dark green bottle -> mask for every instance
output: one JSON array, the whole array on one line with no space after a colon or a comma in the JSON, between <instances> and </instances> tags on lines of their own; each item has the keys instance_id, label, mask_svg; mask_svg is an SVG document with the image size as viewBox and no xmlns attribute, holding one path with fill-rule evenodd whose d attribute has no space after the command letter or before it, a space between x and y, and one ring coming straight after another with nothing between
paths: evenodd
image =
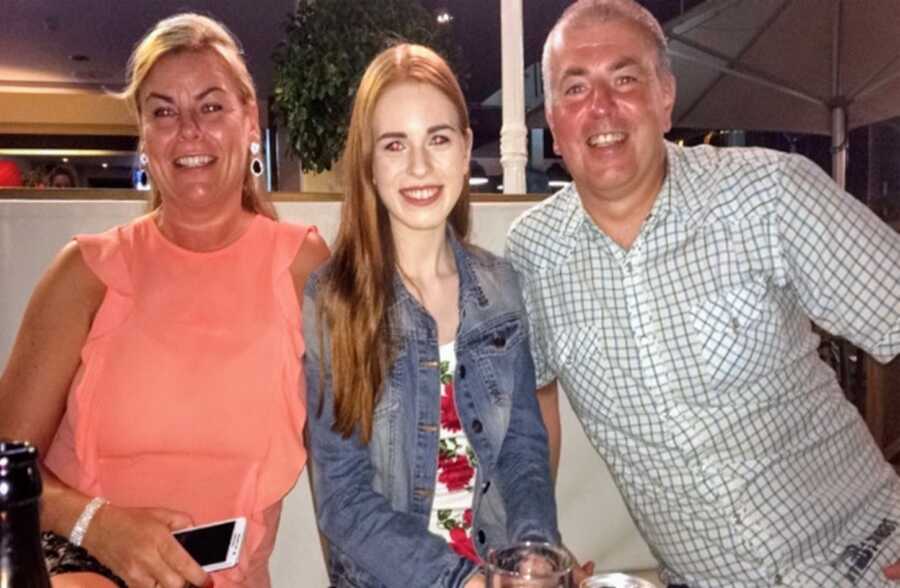
<instances>
[{"instance_id":1,"label":"dark green bottle","mask_svg":"<svg viewBox=\"0 0 900 588\"><path fill-rule=\"evenodd\" d=\"M27 443L0 440L0 588L51 588L41 545L39 515L39 505L42 488L36 448Z\"/></svg>"}]
</instances>

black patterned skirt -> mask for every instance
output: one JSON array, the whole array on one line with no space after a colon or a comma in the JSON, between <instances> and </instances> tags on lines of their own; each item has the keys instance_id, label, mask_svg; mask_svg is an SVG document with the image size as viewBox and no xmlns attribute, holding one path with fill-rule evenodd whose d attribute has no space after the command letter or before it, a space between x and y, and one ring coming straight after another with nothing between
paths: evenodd
<instances>
[{"instance_id":1,"label":"black patterned skirt","mask_svg":"<svg viewBox=\"0 0 900 588\"><path fill-rule=\"evenodd\" d=\"M127 588L126 583L98 561L83 548L73 544L65 538L50 532L44 532L41 537L44 557L50 576L64 573L87 572L96 573L113 581L121 588Z\"/></svg>"}]
</instances>

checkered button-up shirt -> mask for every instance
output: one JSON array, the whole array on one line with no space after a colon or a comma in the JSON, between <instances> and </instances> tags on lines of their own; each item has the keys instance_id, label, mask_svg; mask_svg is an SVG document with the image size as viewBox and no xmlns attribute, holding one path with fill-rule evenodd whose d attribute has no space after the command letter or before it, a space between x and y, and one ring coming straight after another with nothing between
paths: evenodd
<instances>
[{"instance_id":1,"label":"checkered button-up shirt","mask_svg":"<svg viewBox=\"0 0 900 588\"><path fill-rule=\"evenodd\" d=\"M510 229L507 253L523 277L539 385L558 379L596 449L605 458L640 528L663 565L665 580L695 586L887 586L880 568L900 558L900 483L872 440L856 409L846 401L830 368L819 359L809 318L885 361L900 352L900 236L842 191L815 165L801 157L757 149L681 148L668 143L668 172L658 198L633 245L626 251L601 232L586 214L572 185L525 213Z\"/></svg>"}]
</instances>

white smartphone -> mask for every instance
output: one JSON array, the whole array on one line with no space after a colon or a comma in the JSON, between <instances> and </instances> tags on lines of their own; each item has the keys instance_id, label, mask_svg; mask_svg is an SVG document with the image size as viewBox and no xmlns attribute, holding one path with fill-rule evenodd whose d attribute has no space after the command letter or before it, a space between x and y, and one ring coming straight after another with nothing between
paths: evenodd
<instances>
[{"instance_id":1,"label":"white smartphone","mask_svg":"<svg viewBox=\"0 0 900 588\"><path fill-rule=\"evenodd\" d=\"M211 572L229 568L237 565L245 531L246 521L245 517L239 517L180 530L173 533L175 538L205 571Z\"/></svg>"}]
</instances>

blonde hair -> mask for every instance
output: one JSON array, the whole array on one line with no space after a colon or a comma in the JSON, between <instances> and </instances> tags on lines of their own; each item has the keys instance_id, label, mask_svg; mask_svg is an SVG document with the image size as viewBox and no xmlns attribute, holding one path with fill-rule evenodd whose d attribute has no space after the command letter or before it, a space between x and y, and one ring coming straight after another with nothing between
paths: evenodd
<instances>
[{"instance_id":1,"label":"blonde hair","mask_svg":"<svg viewBox=\"0 0 900 588\"><path fill-rule=\"evenodd\" d=\"M223 24L211 18L193 13L181 13L160 21L150 30L136 46L129 59L127 69L127 86L118 96L127 102L137 118L139 127L141 114L140 89L153 67L166 55L187 51L212 51L225 63L237 84L240 99L244 105L252 105L258 125L257 97L255 87L237 40ZM245 174L242 187L242 208L276 219L277 215L271 202L263 196L258 185L250 171L248 163L245 167ZM151 192L149 204L151 209L158 208L161 203L161 195L155 185Z\"/></svg>"},{"instance_id":2,"label":"blonde hair","mask_svg":"<svg viewBox=\"0 0 900 588\"><path fill-rule=\"evenodd\" d=\"M318 300L320 340L324 340L324 327L330 332L331 367L334 401L334 430L348 437L357 426L364 444L370 439L375 405L392 360L393 334L389 311L393 301L396 252L387 211L377 194L373 181L373 114L379 99L390 85L409 81L427 84L437 89L449 99L457 112L461 132L469 129L467 106L457 80L447 63L435 51L420 45L400 44L382 52L370 63L360 82L355 98L343 156L344 184L347 191L341 212L341 221L331 261L323 277ZM461 241L467 240L470 222L470 203L467 177L458 200L448 217L448 224Z\"/></svg>"}]
</instances>

